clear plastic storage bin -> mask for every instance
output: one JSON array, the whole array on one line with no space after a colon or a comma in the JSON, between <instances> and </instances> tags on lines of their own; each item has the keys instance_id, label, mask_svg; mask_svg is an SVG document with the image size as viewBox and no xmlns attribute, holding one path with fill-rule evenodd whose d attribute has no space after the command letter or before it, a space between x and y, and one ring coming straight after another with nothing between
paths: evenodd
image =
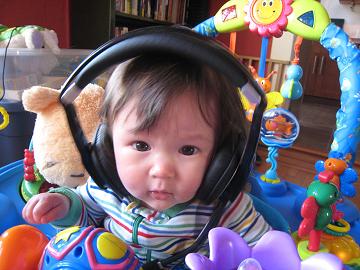
<instances>
[{"instance_id":1,"label":"clear plastic storage bin","mask_svg":"<svg viewBox=\"0 0 360 270\"><path fill-rule=\"evenodd\" d=\"M17 160L23 158L23 150L28 147L31 139L35 118L35 114L25 111L22 105L21 97L24 90L36 85L41 85L53 88L59 89L66 79L71 73L91 52L90 50L84 50L62 49L59 54L53 54L49 49L19 49L9 48L5 57L5 49L0 49L0 98L4 93L4 98L0 102L0 106L6 109L9 116L9 122L8 126L0 131L0 167ZM0 123L3 123L3 118L0 114Z\"/></svg>"}]
</instances>

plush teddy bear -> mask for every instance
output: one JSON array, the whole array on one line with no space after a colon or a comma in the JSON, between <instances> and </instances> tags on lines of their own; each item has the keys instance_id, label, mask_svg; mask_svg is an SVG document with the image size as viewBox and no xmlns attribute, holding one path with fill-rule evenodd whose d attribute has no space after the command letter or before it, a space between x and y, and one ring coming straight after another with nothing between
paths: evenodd
<instances>
[{"instance_id":1,"label":"plush teddy bear","mask_svg":"<svg viewBox=\"0 0 360 270\"><path fill-rule=\"evenodd\" d=\"M9 28L9 27L0 24L0 47L19 48L28 48L32 49L39 48L47 48L51 49L55 54L60 52L58 45L58 38L56 32L53 30L47 29L43 27L34 25L30 25L26 26Z\"/></svg>"},{"instance_id":2,"label":"plush teddy bear","mask_svg":"<svg viewBox=\"0 0 360 270\"><path fill-rule=\"evenodd\" d=\"M81 158L70 131L63 106L60 104L59 97L60 91L55 89L39 86L35 86L23 92L22 99L25 110L36 113L37 115L34 128L32 140L34 155L35 166L40 174L47 182L61 186L75 187L85 183L88 175L82 163ZM92 138L100 121L99 114L100 107L103 99L104 89L96 84L88 84L76 99L74 103L81 126L88 141L92 141ZM32 157L25 154L25 169ZM25 170L25 175L32 172Z\"/></svg>"}]
</instances>

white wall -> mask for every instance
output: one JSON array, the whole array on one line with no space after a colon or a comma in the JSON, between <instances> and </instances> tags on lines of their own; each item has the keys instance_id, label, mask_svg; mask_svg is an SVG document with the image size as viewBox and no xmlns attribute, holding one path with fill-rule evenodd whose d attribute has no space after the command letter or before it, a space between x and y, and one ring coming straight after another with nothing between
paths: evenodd
<instances>
[{"instance_id":1,"label":"white wall","mask_svg":"<svg viewBox=\"0 0 360 270\"><path fill-rule=\"evenodd\" d=\"M296 36L289 32L284 32L282 36L279 38L274 38L272 39L272 43L270 57L272 59L279 60L288 61L292 60L294 54L293 49L293 44Z\"/></svg>"},{"instance_id":2,"label":"white wall","mask_svg":"<svg viewBox=\"0 0 360 270\"><path fill-rule=\"evenodd\" d=\"M325 8L328 12L331 18L336 18L343 19L345 20L344 29L350 37L355 38L360 38L360 5L358 4L353 6L353 8L350 4L344 5L346 4L340 4L338 0L321 0L321 3Z\"/></svg>"}]
</instances>

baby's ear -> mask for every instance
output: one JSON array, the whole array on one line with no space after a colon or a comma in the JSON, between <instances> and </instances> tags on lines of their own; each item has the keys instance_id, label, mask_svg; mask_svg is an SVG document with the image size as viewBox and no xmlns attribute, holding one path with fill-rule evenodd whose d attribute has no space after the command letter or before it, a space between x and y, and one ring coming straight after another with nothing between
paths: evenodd
<instances>
[{"instance_id":1,"label":"baby's ear","mask_svg":"<svg viewBox=\"0 0 360 270\"><path fill-rule=\"evenodd\" d=\"M39 86L35 86L28 89L23 92L22 99L23 105L25 110L36 113L38 113L44 110L53 104L54 104L59 102L59 97L60 91L55 89L44 87Z\"/></svg>"}]
</instances>

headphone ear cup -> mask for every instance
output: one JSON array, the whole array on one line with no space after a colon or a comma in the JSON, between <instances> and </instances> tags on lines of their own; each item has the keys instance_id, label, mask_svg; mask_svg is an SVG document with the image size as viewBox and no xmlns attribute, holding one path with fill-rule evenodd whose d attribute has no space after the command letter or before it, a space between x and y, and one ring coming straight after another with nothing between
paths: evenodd
<instances>
[{"instance_id":1,"label":"headphone ear cup","mask_svg":"<svg viewBox=\"0 0 360 270\"><path fill-rule=\"evenodd\" d=\"M118 175L116 165L113 147L113 143L108 131L107 124L101 123L97 129L93 140L93 144L91 150L91 159L92 161L94 174L93 179L99 187L104 189L108 187L118 194L125 195L129 194L126 190L121 181Z\"/></svg>"},{"instance_id":2,"label":"headphone ear cup","mask_svg":"<svg viewBox=\"0 0 360 270\"><path fill-rule=\"evenodd\" d=\"M210 203L219 198L226 191L228 186L232 182L234 177L237 173L237 171L241 165L241 163L244 147L245 140L238 138L235 144L231 139L225 141L225 142L216 152L211 162L208 167L207 171L205 175L202 183L197 193L197 198L206 203ZM239 179L240 182L245 180Z\"/></svg>"}]
</instances>

